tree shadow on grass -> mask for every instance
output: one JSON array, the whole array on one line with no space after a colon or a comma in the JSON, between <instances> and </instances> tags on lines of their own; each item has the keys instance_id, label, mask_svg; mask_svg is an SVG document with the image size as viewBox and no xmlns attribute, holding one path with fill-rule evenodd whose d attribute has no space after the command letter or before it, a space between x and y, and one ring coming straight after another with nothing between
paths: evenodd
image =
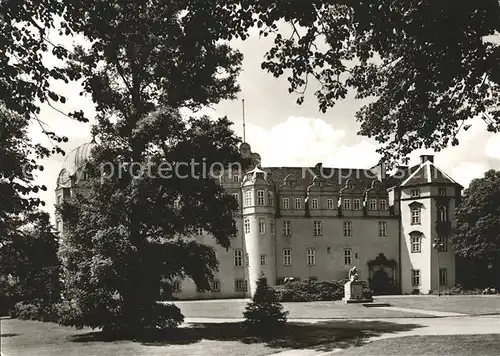
<instances>
[{"instance_id":1,"label":"tree shadow on grass","mask_svg":"<svg viewBox=\"0 0 500 356\"><path fill-rule=\"evenodd\" d=\"M409 331L423 326L416 324L404 324L381 321L368 321L331 320L312 324L308 323L288 323L286 330L280 337L254 337L248 335L241 322L213 323L205 323L193 324L144 338L136 338L132 340L150 346L158 346L190 344L196 343L202 340L223 341L238 341L246 344L263 343L272 348L289 349L312 349L325 352L338 348L343 348L357 344L363 339L387 333ZM88 333L72 336L72 342L101 342L131 339L97 332Z\"/></svg>"}]
</instances>

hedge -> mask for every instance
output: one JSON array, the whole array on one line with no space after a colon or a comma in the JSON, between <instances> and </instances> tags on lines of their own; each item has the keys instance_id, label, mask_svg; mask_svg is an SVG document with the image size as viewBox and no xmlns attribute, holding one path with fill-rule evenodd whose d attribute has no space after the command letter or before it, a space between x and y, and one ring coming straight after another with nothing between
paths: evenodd
<instances>
[{"instance_id":1,"label":"hedge","mask_svg":"<svg viewBox=\"0 0 500 356\"><path fill-rule=\"evenodd\" d=\"M319 281L315 280L295 281L285 283L285 284L274 286L272 288L276 294L279 301L282 302L299 302L322 301L330 301L341 300L344 296L344 286L348 281L346 278L345 280L333 281ZM373 293L368 287L366 282L364 282L363 295L366 298L371 297Z\"/></svg>"},{"instance_id":2,"label":"hedge","mask_svg":"<svg viewBox=\"0 0 500 356\"><path fill-rule=\"evenodd\" d=\"M34 301L30 302L18 302L10 309L9 313L11 318L16 318L24 320L33 320L53 322L57 322L59 319L58 312L58 308L56 304L45 304L40 301Z\"/></svg>"}]
</instances>

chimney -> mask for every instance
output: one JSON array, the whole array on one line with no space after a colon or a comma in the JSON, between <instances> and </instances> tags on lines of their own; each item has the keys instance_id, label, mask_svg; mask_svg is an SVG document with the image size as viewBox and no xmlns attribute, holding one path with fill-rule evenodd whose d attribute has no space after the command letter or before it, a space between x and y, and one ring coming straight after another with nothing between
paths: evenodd
<instances>
[{"instance_id":1,"label":"chimney","mask_svg":"<svg viewBox=\"0 0 500 356\"><path fill-rule=\"evenodd\" d=\"M421 162L421 164L426 163L424 162L431 161L429 162L434 163L434 155L422 155L420 156Z\"/></svg>"},{"instance_id":2,"label":"chimney","mask_svg":"<svg viewBox=\"0 0 500 356\"><path fill-rule=\"evenodd\" d=\"M396 170L394 176L396 178L401 178L405 176L405 174L409 168L409 166L403 165L398 165L396 168Z\"/></svg>"}]
</instances>

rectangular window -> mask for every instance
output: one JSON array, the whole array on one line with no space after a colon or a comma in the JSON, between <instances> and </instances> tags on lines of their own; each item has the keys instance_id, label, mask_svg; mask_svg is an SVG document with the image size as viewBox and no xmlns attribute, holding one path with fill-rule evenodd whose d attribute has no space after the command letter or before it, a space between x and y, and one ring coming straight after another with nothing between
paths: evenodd
<instances>
[{"instance_id":1,"label":"rectangular window","mask_svg":"<svg viewBox=\"0 0 500 356\"><path fill-rule=\"evenodd\" d=\"M273 207L274 205L274 196L272 192L268 191L268 202L269 206Z\"/></svg>"},{"instance_id":2,"label":"rectangular window","mask_svg":"<svg viewBox=\"0 0 500 356\"><path fill-rule=\"evenodd\" d=\"M379 224L379 236L387 236L387 222L385 221L380 221Z\"/></svg>"},{"instance_id":3,"label":"rectangular window","mask_svg":"<svg viewBox=\"0 0 500 356\"><path fill-rule=\"evenodd\" d=\"M344 249L344 264L347 265L351 265L352 263L352 253L351 249Z\"/></svg>"},{"instance_id":4,"label":"rectangular window","mask_svg":"<svg viewBox=\"0 0 500 356\"><path fill-rule=\"evenodd\" d=\"M236 201L238 204L238 208L239 206L239 194L237 193L233 193L232 196Z\"/></svg>"},{"instance_id":5,"label":"rectangular window","mask_svg":"<svg viewBox=\"0 0 500 356\"><path fill-rule=\"evenodd\" d=\"M285 249L283 249L283 265L285 266L289 266L292 264L292 260L291 249L287 248Z\"/></svg>"},{"instance_id":6,"label":"rectangular window","mask_svg":"<svg viewBox=\"0 0 500 356\"><path fill-rule=\"evenodd\" d=\"M438 210L438 221L443 222L444 222L448 221L447 211L446 207L439 207Z\"/></svg>"},{"instance_id":7,"label":"rectangular window","mask_svg":"<svg viewBox=\"0 0 500 356\"><path fill-rule=\"evenodd\" d=\"M315 249L313 248L308 248L307 251L307 265L312 266L316 264L315 257Z\"/></svg>"},{"instance_id":8,"label":"rectangular window","mask_svg":"<svg viewBox=\"0 0 500 356\"><path fill-rule=\"evenodd\" d=\"M413 199L414 198L420 197L420 189L416 188L412 188L411 190L410 188L410 195Z\"/></svg>"},{"instance_id":9,"label":"rectangular window","mask_svg":"<svg viewBox=\"0 0 500 356\"><path fill-rule=\"evenodd\" d=\"M260 265L262 266L266 266L267 264L267 255L265 254L261 254L260 257Z\"/></svg>"},{"instance_id":10,"label":"rectangular window","mask_svg":"<svg viewBox=\"0 0 500 356\"><path fill-rule=\"evenodd\" d=\"M57 204L60 205L62 204L62 195L58 195L57 198Z\"/></svg>"},{"instance_id":11,"label":"rectangular window","mask_svg":"<svg viewBox=\"0 0 500 356\"><path fill-rule=\"evenodd\" d=\"M249 267L248 266L250 265L249 254L247 253L245 253L245 266Z\"/></svg>"},{"instance_id":12,"label":"rectangular window","mask_svg":"<svg viewBox=\"0 0 500 356\"><path fill-rule=\"evenodd\" d=\"M61 232L61 220L57 219L59 220L56 220L56 230L57 232Z\"/></svg>"},{"instance_id":13,"label":"rectangular window","mask_svg":"<svg viewBox=\"0 0 500 356\"><path fill-rule=\"evenodd\" d=\"M233 175L232 179L234 183L236 183L240 182L240 177L237 175Z\"/></svg>"},{"instance_id":14,"label":"rectangular window","mask_svg":"<svg viewBox=\"0 0 500 356\"><path fill-rule=\"evenodd\" d=\"M447 269L445 268L440 268L439 273L439 282L440 286L446 286L448 284L447 275Z\"/></svg>"},{"instance_id":15,"label":"rectangular window","mask_svg":"<svg viewBox=\"0 0 500 356\"><path fill-rule=\"evenodd\" d=\"M413 225L417 225L421 224L420 208L412 208L411 211L411 224Z\"/></svg>"},{"instance_id":16,"label":"rectangular window","mask_svg":"<svg viewBox=\"0 0 500 356\"><path fill-rule=\"evenodd\" d=\"M361 210L361 200L359 199L354 199L353 202L353 209L356 210Z\"/></svg>"},{"instance_id":17,"label":"rectangular window","mask_svg":"<svg viewBox=\"0 0 500 356\"><path fill-rule=\"evenodd\" d=\"M235 282L235 291L238 292L246 292L248 289L248 284L246 280L238 279L236 279Z\"/></svg>"},{"instance_id":18,"label":"rectangular window","mask_svg":"<svg viewBox=\"0 0 500 356\"><path fill-rule=\"evenodd\" d=\"M259 218L259 234L265 234L266 232L266 219L264 218Z\"/></svg>"},{"instance_id":19,"label":"rectangular window","mask_svg":"<svg viewBox=\"0 0 500 356\"><path fill-rule=\"evenodd\" d=\"M291 236L291 221L287 220L285 221L283 221L283 235L286 236Z\"/></svg>"},{"instance_id":20,"label":"rectangular window","mask_svg":"<svg viewBox=\"0 0 500 356\"><path fill-rule=\"evenodd\" d=\"M344 236L352 236L352 221L345 221L343 222Z\"/></svg>"},{"instance_id":21,"label":"rectangular window","mask_svg":"<svg viewBox=\"0 0 500 356\"><path fill-rule=\"evenodd\" d=\"M411 240L411 252L414 253L420 253L421 251L421 237L419 236L412 236L410 240Z\"/></svg>"},{"instance_id":22,"label":"rectangular window","mask_svg":"<svg viewBox=\"0 0 500 356\"><path fill-rule=\"evenodd\" d=\"M383 199L380 199L379 202L379 210L387 210L387 200Z\"/></svg>"},{"instance_id":23,"label":"rectangular window","mask_svg":"<svg viewBox=\"0 0 500 356\"><path fill-rule=\"evenodd\" d=\"M313 222L314 228L314 236L321 236L322 234L322 221L315 221Z\"/></svg>"},{"instance_id":24,"label":"rectangular window","mask_svg":"<svg viewBox=\"0 0 500 356\"><path fill-rule=\"evenodd\" d=\"M197 228L196 232L197 236L203 236L203 229L201 228Z\"/></svg>"},{"instance_id":25,"label":"rectangular window","mask_svg":"<svg viewBox=\"0 0 500 356\"><path fill-rule=\"evenodd\" d=\"M263 206L265 205L264 194L265 194L264 190L258 190L257 193L257 205L259 206Z\"/></svg>"},{"instance_id":26,"label":"rectangular window","mask_svg":"<svg viewBox=\"0 0 500 356\"><path fill-rule=\"evenodd\" d=\"M245 234L249 234L250 232L250 219L247 217L245 217L244 220L244 230Z\"/></svg>"},{"instance_id":27,"label":"rectangular window","mask_svg":"<svg viewBox=\"0 0 500 356\"><path fill-rule=\"evenodd\" d=\"M420 277L420 270L412 270L412 286L420 286L421 282Z\"/></svg>"},{"instance_id":28,"label":"rectangular window","mask_svg":"<svg viewBox=\"0 0 500 356\"><path fill-rule=\"evenodd\" d=\"M175 280L173 283L173 284L172 288L173 292L180 292L181 290L181 284L182 284L181 280Z\"/></svg>"},{"instance_id":29,"label":"rectangular window","mask_svg":"<svg viewBox=\"0 0 500 356\"><path fill-rule=\"evenodd\" d=\"M448 237L446 236L441 236L440 238L440 242L442 245L440 252L447 252L448 250Z\"/></svg>"},{"instance_id":30,"label":"rectangular window","mask_svg":"<svg viewBox=\"0 0 500 356\"><path fill-rule=\"evenodd\" d=\"M351 200L349 199L344 198L343 201L343 209L346 210L351 210Z\"/></svg>"},{"instance_id":31,"label":"rectangular window","mask_svg":"<svg viewBox=\"0 0 500 356\"><path fill-rule=\"evenodd\" d=\"M438 195L441 196L446 196L447 194L446 188L438 188Z\"/></svg>"},{"instance_id":32,"label":"rectangular window","mask_svg":"<svg viewBox=\"0 0 500 356\"><path fill-rule=\"evenodd\" d=\"M220 280L216 279L212 281L211 291L214 292L220 292Z\"/></svg>"},{"instance_id":33,"label":"rectangular window","mask_svg":"<svg viewBox=\"0 0 500 356\"><path fill-rule=\"evenodd\" d=\"M252 191L247 191L245 194L245 206L247 206L247 207L252 205Z\"/></svg>"},{"instance_id":34,"label":"rectangular window","mask_svg":"<svg viewBox=\"0 0 500 356\"><path fill-rule=\"evenodd\" d=\"M273 219L271 219L270 222L270 228L271 234L275 234L275 224Z\"/></svg>"},{"instance_id":35,"label":"rectangular window","mask_svg":"<svg viewBox=\"0 0 500 356\"><path fill-rule=\"evenodd\" d=\"M282 201L282 208L286 210L287 209L289 209L289 198L283 198Z\"/></svg>"},{"instance_id":36,"label":"rectangular window","mask_svg":"<svg viewBox=\"0 0 500 356\"><path fill-rule=\"evenodd\" d=\"M318 208L319 210L319 199L317 198L313 198L311 201L311 209L317 210Z\"/></svg>"},{"instance_id":37,"label":"rectangular window","mask_svg":"<svg viewBox=\"0 0 500 356\"><path fill-rule=\"evenodd\" d=\"M369 210L377 210L377 200L375 199L370 199L369 204Z\"/></svg>"},{"instance_id":38,"label":"rectangular window","mask_svg":"<svg viewBox=\"0 0 500 356\"><path fill-rule=\"evenodd\" d=\"M237 267L242 267L243 265L243 252L241 249L238 249L234 250L234 265Z\"/></svg>"},{"instance_id":39,"label":"rectangular window","mask_svg":"<svg viewBox=\"0 0 500 356\"><path fill-rule=\"evenodd\" d=\"M327 199L327 209L331 210L334 209L334 200L332 199Z\"/></svg>"},{"instance_id":40,"label":"rectangular window","mask_svg":"<svg viewBox=\"0 0 500 356\"><path fill-rule=\"evenodd\" d=\"M298 209L302 209L302 199L300 198L295 198L295 209L300 210Z\"/></svg>"}]
</instances>

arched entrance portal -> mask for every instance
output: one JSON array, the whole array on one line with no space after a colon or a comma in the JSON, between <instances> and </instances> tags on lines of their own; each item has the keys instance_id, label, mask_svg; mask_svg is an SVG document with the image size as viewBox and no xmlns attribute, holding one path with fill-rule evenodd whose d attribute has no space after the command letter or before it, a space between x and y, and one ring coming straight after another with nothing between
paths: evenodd
<instances>
[{"instance_id":1,"label":"arched entrance portal","mask_svg":"<svg viewBox=\"0 0 500 356\"><path fill-rule=\"evenodd\" d=\"M370 287L373 291L374 295L388 295L397 293L396 278L396 261L392 259L388 260L383 253L379 253L379 254L374 260L368 261L368 264L370 272Z\"/></svg>"},{"instance_id":2,"label":"arched entrance portal","mask_svg":"<svg viewBox=\"0 0 500 356\"><path fill-rule=\"evenodd\" d=\"M373 274L371 282L371 287L375 295L385 295L392 294L393 290L393 286L387 273L384 269L377 269Z\"/></svg>"}]
</instances>

